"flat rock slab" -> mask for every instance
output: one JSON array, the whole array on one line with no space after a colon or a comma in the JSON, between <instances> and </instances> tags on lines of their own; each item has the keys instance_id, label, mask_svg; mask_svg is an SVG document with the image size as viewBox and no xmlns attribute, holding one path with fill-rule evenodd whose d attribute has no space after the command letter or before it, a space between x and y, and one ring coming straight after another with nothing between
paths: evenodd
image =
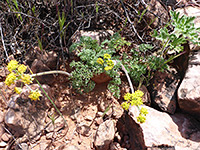
<instances>
[{"instance_id":1,"label":"flat rock slab","mask_svg":"<svg viewBox=\"0 0 200 150\"><path fill-rule=\"evenodd\" d=\"M146 108L147 108L149 113L146 118L146 122L142 124L139 124L136 121L136 117L139 113L137 108L132 106L129 110L129 114L134 122L136 122L137 123L131 123L130 125L132 129L134 129L141 130L141 134L137 135L140 136L144 139L144 144L142 140L140 144L143 145L143 144L148 148L156 148L160 147L179 150L190 150L196 149L194 150L200 149L200 123L197 121L192 117L186 114L177 113L172 115L166 114L168 113L161 112L147 106L142 106ZM133 143L135 139L133 139L134 140L129 142ZM130 123L130 118L126 118L128 119ZM136 131L129 131L132 132L138 132ZM138 126L138 128L135 128L135 126ZM138 140L141 137L137 137Z\"/></svg>"},{"instance_id":2,"label":"flat rock slab","mask_svg":"<svg viewBox=\"0 0 200 150\"><path fill-rule=\"evenodd\" d=\"M190 56L188 70L187 70L184 78L178 90L178 103L180 107L180 109L186 112L195 116L198 120L200 116L200 51L192 51Z\"/></svg>"}]
</instances>

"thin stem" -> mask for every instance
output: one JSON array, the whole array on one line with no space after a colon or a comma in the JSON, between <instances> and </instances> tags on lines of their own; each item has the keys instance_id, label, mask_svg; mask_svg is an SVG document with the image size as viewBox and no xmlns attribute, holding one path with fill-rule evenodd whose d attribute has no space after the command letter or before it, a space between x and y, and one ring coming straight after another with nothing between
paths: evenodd
<instances>
[{"instance_id":1,"label":"thin stem","mask_svg":"<svg viewBox=\"0 0 200 150\"><path fill-rule=\"evenodd\" d=\"M162 56L165 54L164 51L168 44L170 40L169 37L166 42L163 46L161 50ZM166 53L168 51L167 49ZM163 53L164 53L164 54L163 55Z\"/></svg>"},{"instance_id":2,"label":"thin stem","mask_svg":"<svg viewBox=\"0 0 200 150\"><path fill-rule=\"evenodd\" d=\"M125 73L126 76L129 83L130 89L131 87L131 92L134 93L133 85L131 81L130 76L129 76L127 71L123 65L124 64L121 64L122 68L122 69Z\"/></svg>"},{"instance_id":3,"label":"thin stem","mask_svg":"<svg viewBox=\"0 0 200 150\"><path fill-rule=\"evenodd\" d=\"M61 116L65 123L68 129L68 125L67 122L64 117L55 104L48 95L41 85L37 79L35 79L38 84L47 97L50 101L60 116Z\"/></svg>"},{"instance_id":4,"label":"thin stem","mask_svg":"<svg viewBox=\"0 0 200 150\"><path fill-rule=\"evenodd\" d=\"M178 54L169 58L169 59L164 62L164 64L166 64L176 58L186 53L185 51L183 52Z\"/></svg>"},{"instance_id":5,"label":"thin stem","mask_svg":"<svg viewBox=\"0 0 200 150\"><path fill-rule=\"evenodd\" d=\"M9 60L8 53L7 53L4 41L3 37L3 33L1 23L0 24L0 29L2 42L6 56L9 62Z\"/></svg>"},{"instance_id":6,"label":"thin stem","mask_svg":"<svg viewBox=\"0 0 200 150\"><path fill-rule=\"evenodd\" d=\"M124 4L123 1L124 0L120 0L121 3L123 8L126 15L126 17L128 20L128 21L131 25L133 30L141 42L145 42L143 40L138 33L134 26L134 24L131 20L127 11L127 9Z\"/></svg>"},{"instance_id":7,"label":"thin stem","mask_svg":"<svg viewBox=\"0 0 200 150\"><path fill-rule=\"evenodd\" d=\"M60 74L63 74L69 76L73 76L69 73L64 71L57 70L53 70L54 71L39 72L41 73L32 74L31 77L41 76L43 75L54 74L58 74L56 73Z\"/></svg>"}]
</instances>

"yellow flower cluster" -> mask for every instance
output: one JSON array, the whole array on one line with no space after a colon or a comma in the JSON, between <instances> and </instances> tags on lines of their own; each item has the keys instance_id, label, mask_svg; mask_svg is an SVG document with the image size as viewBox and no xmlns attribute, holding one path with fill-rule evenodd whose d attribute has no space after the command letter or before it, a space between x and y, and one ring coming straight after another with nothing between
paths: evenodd
<instances>
[{"instance_id":1,"label":"yellow flower cluster","mask_svg":"<svg viewBox=\"0 0 200 150\"><path fill-rule=\"evenodd\" d=\"M107 66L104 68L107 72L107 70L111 70L114 66L114 62L111 60L107 60L106 63L107 61Z\"/></svg>"},{"instance_id":2,"label":"yellow flower cluster","mask_svg":"<svg viewBox=\"0 0 200 150\"><path fill-rule=\"evenodd\" d=\"M22 92L22 88L16 87L14 88L16 89L14 89L17 94L20 94Z\"/></svg>"},{"instance_id":3,"label":"yellow flower cluster","mask_svg":"<svg viewBox=\"0 0 200 150\"><path fill-rule=\"evenodd\" d=\"M114 66L114 62L111 60L109 59L111 59L111 55L110 55L106 53L105 55L104 53L104 59L106 59L106 65L105 63L106 67L105 65L104 70L109 71L107 70L111 70ZM98 64L103 65L104 65L104 60L102 58L98 58L97 61Z\"/></svg>"},{"instance_id":4,"label":"yellow flower cluster","mask_svg":"<svg viewBox=\"0 0 200 150\"><path fill-rule=\"evenodd\" d=\"M111 56L110 55L106 53L105 55L104 53L104 59L108 59L107 60L111 58Z\"/></svg>"},{"instance_id":5,"label":"yellow flower cluster","mask_svg":"<svg viewBox=\"0 0 200 150\"><path fill-rule=\"evenodd\" d=\"M133 106L134 105L138 106L143 104L142 99L142 97L144 94L142 91L139 90L135 91L135 92L131 94L132 93L126 93L124 96L124 100L128 101L126 102L124 103L128 103Z\"/></svg>"},{"instance_id":6,"label":"yellow flower cluster","mask_svg":"<svg viewBox=\"0 0 200 150\"><path fill-rule=\"evenodd\" d=\"M17 61L15 60L11 60L7 66L8 70L11 72L17 68L19 67L17 66L19 66Z\"/></svg>"},{"instance_id":7,"label":"yellow flower cluster","mask_svg":"<svg viewBox=\"0 0 200 150\"><path fill-rule=\"evenodd\" d=\"M11 72L7 77L5 81L5 84L9 86L12 84L14 84L16 80L20 80L20 78L22 82L26 84L28 84L32 83L33 79L29 74L24 74L25 70L26 72L27 66L23 65L22 63L20 66L16 60L12 60L8 63L7 67L10 72Z\"/></svg>"},{"instance_id":8,"label":"yellow flower cluster","mask_svg":"<svg viewBox=\"0 0 200 150\"><path fill-rule=\"evenodd\" d=\"M137 117L137 121L141 123L144 123L146 121L146 117L144 115L140 115Z\"/></svg>"},{"instance_id":9,"label":"yellow flower cluster","mask_svg":"<svg viewBox=\"0 0 200 150\"><path fill-rule=\"evenodd\" d=\"M126 93L124 96L124 100L127 102L123 102L121 105L123 109L124 108L126 110L128 110L131 104L132 107L134 105L139 107L139 106L143 104L142 97L145 94L142 91L138 90L133 93ZM146 118L145 116L149 113L148 112L146 108L141 108L140 111L140 113L138 117L137 116L137 121L141 123L145 122Z\"/></svg>"},{"instance_id":10,"label":"yellow flower cluster","mask_svg":"<svg viewBox=\"0 0 200 150\"><path fill-rule=\"evenodd\" d=\"M16 78L17 78L15 73L11 72L7 77L5 81L5 84L9 86L15 82Z\"/></svg>"},{"instance_id":11,"label":"yellow flower cluster","mask_svg":"<svg viewBox=\"0 0 200 150\"><path fill-rule=\"evenodd\" d=\"M146 115L148 114L148 110L146 108L143 107L140 109L140 113L138 117L137 116L137 121L141 123L144 123L146 120Z\"/></svg>"},{"instance_id":12,"label":"yellow flower cluster","mask_svg":"<svg viewBox=\"0 0 200 150\"><path fill-rule=\"evenodd\" d=\"M104 64L104 60L102 58L98 58L97 61L98 64L103 65Z\"/></svg>"},{"instance_id":13,"label":"yellow flower cluster","mask_svg":"<svg viewBox=\"0 0 200 150\"><path fill-rule=\"evenodd\" d=\"M21 77L23 83L28 84L32 83L33 79L29 74L23 74Z\"/></svg>"},{"instance_id":14,"label":"yellow flower cluster","mask_svg":"<svg viewBox=\"0 0 200 150\"><path fill-rule=\"evenodd\" d=\"M35 90L30 92L29 98L32 100L39 100L39 97L42 96L41 91L37 89Z\"/></svg>"},{"instance_id":15,"label":"yellow flower cluster","mask_svg":"<svg viewBox=\"0 0 200 150\"><path fill-rule=\"evenodd\" d=\"M28 85L28 84L32 83L33 79L29 74L25 74L23 73L27 70L27 66L23 65L22 63L20 66L16 60L12 60L8 63L7 67L10 72L10 74L6 77L5 84L9 86L12 84L14 84L16 80L21 80L24 84ZM41 93L41 91L37 89L38 90L32 90L32 88L29 96L29 98L32 100L39 100L39 97L42 96ZM22 88L18 87L14 87L16 88L14 89L17 94L20 94L22 92Z\"/></svg>"},{"instance_id":16,"label":"yellow flower cluster","mask_svg":"<svg viewBox=\"0 0 200 150\"><path fill-rule=\"evenodd\" d=\"M22 64L18 67L18 71L21 75L22 74L26 71L27 68L28 67Z\"/></svg>"}]
</instances>

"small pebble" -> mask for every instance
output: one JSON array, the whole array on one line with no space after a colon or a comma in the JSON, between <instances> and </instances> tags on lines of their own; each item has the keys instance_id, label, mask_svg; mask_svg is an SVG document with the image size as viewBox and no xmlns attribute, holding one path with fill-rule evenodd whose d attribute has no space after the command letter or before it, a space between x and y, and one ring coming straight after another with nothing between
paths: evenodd
<instances>
[{"instance_id":1,"label":"small pebble","mask_svg":"<svg viewBox=\"0 0 200 150\"><path fill-rule=\"evenodd\" d=\"M99 125L103 123L103 118L101 117L96 119L96 124Z\"/></svg>"},{"instance_id":2,"label":"small pebble","mask_svg":"<svg viewBox=\"0 0 200 150\"><path fill-rule=\"evenodd\" d=\"M0 148L3 148L7 146L7 143L3 141L1 141L0 144Z\"/></svg>"},{"instance_id":3,"label":"small pebble","mask_svg":"<svg viewBox=\"0 0 200 150\"><path fill-rule=\"evenodd\" d=\"M89 116L85 116L85 120L88 121L92 121L93 119L93 117Z\"/></svg>"},{"instance_id":4,"label":"small pebble","mask_svg":"<svg viewBox=\"0 0 200 150\"><path fill-rule=\"evenodd\" d=\"M24 143L22 143L20 144L22 149L25 150L29 150L29 148L28 144Z\"/></svg>"},{"instance_id":5,"label":"small pebble","mask_svg":"<svg viewBox=\"0 0 200 150\"><path fill-rule=\"evenodd\" d=\"M1 138L4 142L8 142L10 139L11 137L12 136L7 133L4 133Z\"/></svg>"}]
</instances>

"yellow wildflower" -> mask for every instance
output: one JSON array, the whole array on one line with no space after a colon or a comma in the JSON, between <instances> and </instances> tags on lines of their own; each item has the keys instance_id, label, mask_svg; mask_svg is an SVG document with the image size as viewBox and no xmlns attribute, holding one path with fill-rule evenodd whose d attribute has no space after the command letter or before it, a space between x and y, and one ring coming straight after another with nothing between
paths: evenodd
<instances>
[{"instance_id":1,"label":"yellow wildflower","mask_svg":"<svg viewBox=\"0 0 200 150\"><path fill-rule=\"evenodd\" d=\"M28 67L22 64L18 67L18 71L21 75L22 74L26 71L27 68Z\"/></svg>"},{"instance_id":2,"label":"yellow wildflower","mask_svg":"<svg viewBox=\"0 0 200 150\"><path fill-rule=\"evenodd\" d=\"M104 59L110 59L112 57L110 55L106 53L105 55L104 53Z\"/></svg>"},{"instance_id":3,"label":"yellow wildflower","mask_svg":"<svg viewBox=\"0 0 200 150\"><path fill-rule=\"evenodd\" d=\"M5 81L5 84L9 86L15 82L16 78L16 77L15 73L11 72L7 77Z\"/></svg>"},{"instance_id":4,"label":"yellow wildflower","mask_svg":"<svg viewBox=\"0 0 200 150\"><path fill-rule=\"evenodd\" d=\"M145 94L140 90L136 90L138 91L135 91L135 96L140 97L141 97Z\"/></svg>"},{"instance_id":5,"label":"yellow wildflower","mask_svg":"<svg viewBox=\"0 0 200 150\"><path fill-rule=\"evenodd\" d=\"M107 71L112 69L114 67L110 66L107 66L103 69Z\"/></svg>"},{"instance_id":6,"label":"yellow wildflower","mask_svg":"<svg viewBox=\"0 0 200 150\"><path fill-rule=\"evenodd\" d=\"M97 63L103 65L104 61L102 58L98 58L97 61Z\"/></svg>"},{"instance_id":7,"label":"yellow wildflower","mask_svg":"<svg viewBox=\"0 0 200 150\"><path fill-rule=\"evenodd\" d=\"M28 84L32 83L33 79L29 74L23 74L21 78L22 80L22 82L26 83L24 84Z\"/></svg>"},{"instance_id":8,"label":"yellow wildflower","mask_svg":"<svg viewBox=\"0 0 200 150\"><path fill-rule=\"evenodd\" d=\"M16 89L14 89L17 94L20 94L22 92L22 88L16 87L14 88Z\"/></svg>"},{"instance_id":9,"label":"yellow wildflower","mask_svg":"<svg viewBox=\"0 0 200 150\"><path fill-rule=\"evenodd\" d=\"M28 97L32 100L39 100L39 97L42 96L41 91L37 89L35 90L30 92L30 95Z\"/></svg>"},{"instance_id":10,"label":"yellow wildflower","mask_svg":"<svg viewBox=\"0 0 200 150\"><path fill-rule=\"evenodd\" d=\"M124 108L126 110L128 110L130 105L129 103L125 102L124 101L121 105L123 109Z\"/></svg>"},{"instance_id":11,"label":"yellow wildflower","mask_svg":"<svg viewBox=\"0 0 200 150\"><path fill-rule=\"evenodd\" d=\"M142 107L140 110L140 113L146 116L148 114L148 110L146 108Z\"/></svg>"},{"instance_id":12,"label":"yellow wildflower","mask_svg":"<svg viewBox=\"0 0 200 150\"><path fill-rule=\"evenodd\" d=\"M107 61L107 65L113 67L114 66L114 62L111 60L107 60L106 63Z\"/></svg>"},{"instance_id":13,"label":"yellow wildflower","mask_svg":"<svg viewBox=\"0 0 200 150\"><path fill-rule=\"evenodd\" d=\"M137 121L141 123L144 123L146 121L146 117L140 114L137 118Z\"/></svg>"},{"instance_id":14,"label":"yellow wildflower","mask_svg":"<svg viewBox=\"0 0 200 150\"><path fill-rule=\"evenodd\" d=\"M131 100L131 95L133 94L127 93L124 95L124 100L129 101L127 100Z\"/></svg>"},{"instance_id":15,"label":"yellow wildflower","mask_svg":"<svg viewBox=\"0 0 200 150\"><path fill-rule=\"evenodd\" d=\"M8 63L7 67L10 72L11 72L17 68L18 66L18 62L16 60L12 60Z\"/></svg>"},{"instance_id":16,"label":"yellow wildflower","mask_svg":"<svg viewBox=\"0 0 200 150\"><path fill-rule=\"evenodd\" d=\"M138 106L143 104L142 98L140 97L132 97L132 100L130 102L132 106L134 105Z\"/></svg>"}]
</instances>

